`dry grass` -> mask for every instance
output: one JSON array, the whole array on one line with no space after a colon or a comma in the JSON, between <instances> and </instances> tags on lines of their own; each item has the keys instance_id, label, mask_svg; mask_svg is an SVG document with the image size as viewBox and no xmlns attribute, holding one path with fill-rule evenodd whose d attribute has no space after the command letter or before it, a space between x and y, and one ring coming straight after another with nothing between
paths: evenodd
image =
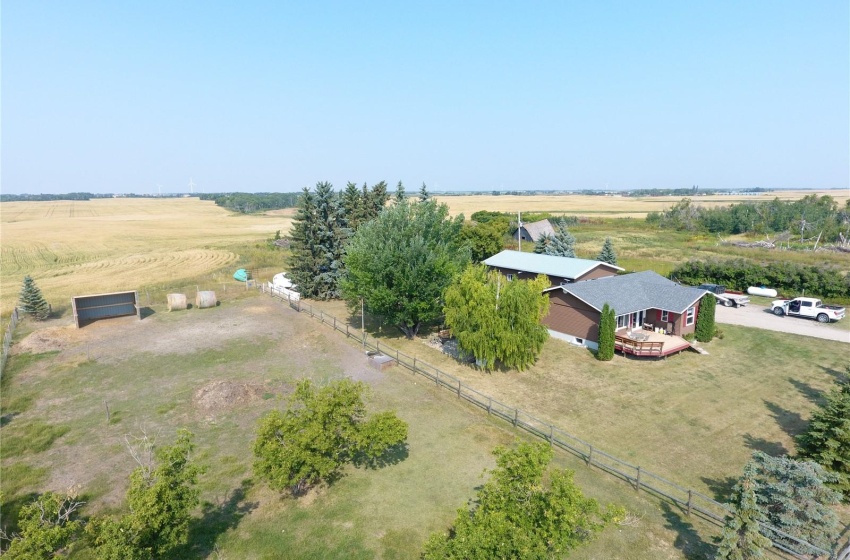
<instances>
[{"instance_id":1,"label":"dry grass","mask_svg":"<svg viewBox=\"0 0 850 560\"><path fill-rule=\"evenodd\" d=\"M513 212L549 212L590 216L643 218L648 212L665 210L683 197L648 197L634 198L619 196L553 195L522 196L506 195L495 196L487 195L470 195L468 196L438 196L439 200L447 204L452 215L462 213L468 217L475 211L482 210ZM694 199L701 205L712 207L747 201L780 199L785 200L796 200L810 194L830 195L842 205L849 197L847 190L824 190L822 191L781 191L753 196L731 195L701 196Z\"/></svg>"},{"instance_id":2,"label":"dry grass","mask_svg":"<svg viewBox=\"0 0 850 560\"><path fill-rule=\"evenodd\" d=\"M0 280L0 309L6 315L16 299L24 275L31 275L51 303L65 305L71 296L110 291L139 289L147 285L193 279L222 271L240 260L239 248L272 236L276 230L288 231L292 220L287 213L272 216L235 214L216 206L213 202L190 198L180 199L100 199L88 201L22 202L3 203L0 218L0 234L2 238L2 276Z\"/></svg>"}]
</instances>

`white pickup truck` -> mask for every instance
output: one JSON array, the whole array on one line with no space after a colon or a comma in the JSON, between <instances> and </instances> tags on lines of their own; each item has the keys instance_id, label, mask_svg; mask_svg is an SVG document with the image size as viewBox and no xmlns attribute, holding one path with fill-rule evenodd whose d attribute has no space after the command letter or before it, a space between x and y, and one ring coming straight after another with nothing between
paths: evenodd
<instances>
[{"instance_id":1,"label":"white pickup truck","mask_svg":"<svg viewBox=\"0 0 850 560\"><path fill-rule=\"evenodd\" d=\"M799 297L791 300L776 300L772 302L771 310L775 315L780 316L784 315L805 317L815 319L822 323L841 320L845 315L845 308L837 306L824 305L822 301L818 299L805 297Z\"/></svg>"}]
</instances>

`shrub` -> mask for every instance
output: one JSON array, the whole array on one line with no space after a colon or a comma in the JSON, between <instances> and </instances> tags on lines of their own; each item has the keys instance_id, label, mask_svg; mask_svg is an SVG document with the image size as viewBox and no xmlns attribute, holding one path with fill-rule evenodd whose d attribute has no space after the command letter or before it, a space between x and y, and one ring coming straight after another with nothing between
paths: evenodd
<instances>
[{"instance_id":1,"label":"shrub","mask_svg":"<svg viewBox=\"0 0 850 560\"><path fill-rule=\"evenodd\" d=\"M616 319L615 312L606 302L603 307L600 319L598 349L596 356L598 360L604 361L608 361L612 359L614 355L615 345L615 337Z\"/></svg>"}]
</instances>

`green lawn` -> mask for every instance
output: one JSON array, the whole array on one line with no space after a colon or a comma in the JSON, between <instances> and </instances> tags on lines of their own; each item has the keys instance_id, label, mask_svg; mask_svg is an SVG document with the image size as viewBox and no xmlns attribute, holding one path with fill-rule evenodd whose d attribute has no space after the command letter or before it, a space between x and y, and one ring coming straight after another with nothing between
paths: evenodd
<instances>
[{"instance_id":1,"label":"green lawn","mask_svg":"<svg viewBox=\"0 0 850 560\"><path fill-rule=\"evenodd\" d=\"M3 378L2 479L4 524L13 525L17 509L35 492L78 485L86 501L85 514L121 510L127 478L134 466L123 439L144 431L166 443L180 426L196 433L197 461L207 469L201 480L203 505L197 513L185 558L416 558L429 533L445 528L474 493L484 469L493 466L491 448L525 436L400 369L389 369L383 376L369 369L357 346L305 315L296 313L267 298L260 296L225 302L218 308L167 314L160 309L142 322L131 319L97 323L79 332L56 322L46 324L44 339L80 336L60 350L13 356ZM371 403L377 408L393 408L410 424L409 453L402 461L379 470L349 469L340 481L297 500L280 495L251 480L251 445L256 418L281 403L297 378L306 376L320 382L346 375L367 379L372 389ZM708 558L712 551L711 538L717 529L587 466L567 454L558 454L556 464L577 470L576 479L589 495L628 507L628 523L608 528L597 541L570 556L576 558ZM217 380L252 389L253 398L207 407L199 391ZM72 558L90 558L90 552L78 545ZM17 336L22 339L33 326L25 322ZM4 452L9 441L14 442L15 453Z\"/></svg>"}]
</instances>

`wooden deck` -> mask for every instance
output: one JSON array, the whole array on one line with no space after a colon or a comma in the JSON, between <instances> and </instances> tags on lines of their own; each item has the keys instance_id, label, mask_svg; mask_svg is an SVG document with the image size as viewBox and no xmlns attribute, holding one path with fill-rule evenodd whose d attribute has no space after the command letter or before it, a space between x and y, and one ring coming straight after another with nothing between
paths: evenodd
<instances>
[{"instance_id":1,"label":"wooden deck","mask_svg":"<svg viewBox=\"0 0 850 560\"><path fill-rule=\"evenodd\" d=\"M625 354L643 357L664 357L691 348L691 344L681 337L656 333L652 331L622 331L622 334L615 334L615 350Z\"/></svg>"}]
</instances>

